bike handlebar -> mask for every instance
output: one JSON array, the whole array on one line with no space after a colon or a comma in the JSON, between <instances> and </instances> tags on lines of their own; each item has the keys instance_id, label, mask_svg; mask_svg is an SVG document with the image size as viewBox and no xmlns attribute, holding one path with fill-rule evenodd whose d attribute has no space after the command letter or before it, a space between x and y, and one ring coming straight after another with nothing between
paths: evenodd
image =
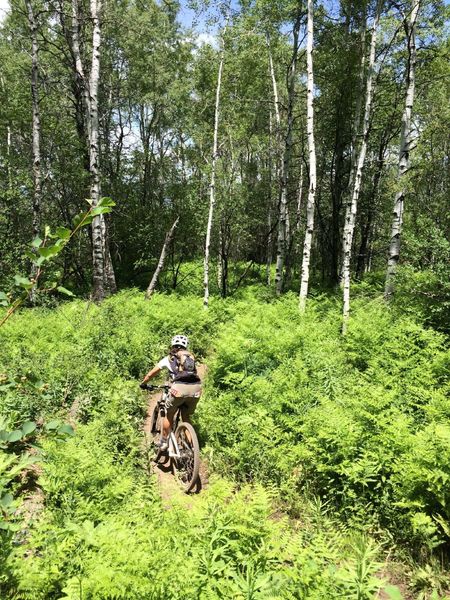
<instances>
[{"instance_id":1,"label":"bike handlebar","mask_svg":"<svg viewBox=\"0 0 450 600\"><path fill-rule=\"evenodd\" d=\"M159 390L163 390L167 391L171 387L170 384L157 385L153 385L145 384L145 387L142 387L142 389L145 389L149 391Z\"/></svg>"}]
</instances>

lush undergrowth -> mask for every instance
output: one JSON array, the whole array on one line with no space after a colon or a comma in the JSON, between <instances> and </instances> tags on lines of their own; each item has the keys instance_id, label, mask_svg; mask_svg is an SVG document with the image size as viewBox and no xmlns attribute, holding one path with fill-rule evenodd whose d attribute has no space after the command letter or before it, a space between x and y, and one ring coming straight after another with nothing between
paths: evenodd
<instances>
[{"instance_id":1,"label":"lush undergrowth","mask_svg":"<svg viewBox=\"0 0 450 600\"><path fill-rule=\"evenodd\" d=\"M378 300L362 299L356 302L348 336L339 335L339 312L332 300L319 298L312 302L306 315L300 317L294 295L275 300L254 297L251 287L238 300L216 301L204 312L199 298L156 295L149 303L136 291L123 291L100 306L76 301L52 309L24 310L1 329L0 373L4 373L0 409L10 430L28 420L39 421L70 416L79 422L75 436L63 440L40 436L42 467L39 484L45 494L42 508L17 532L6 530L2 534L0 589L5 598L108 598L261 598L373 598L387 572L384 557L393 550L406 561L420 561L421 568L403 565L403 581L413 597L444 597L446 584L443 561L450 538L450 442L448 386L448 359L443 336L393 312ZM167 511L150 477L141 450L141 432L146 399L137 388L138 378L166 351L167 341L177 330L190 334L194 351L209 364L206 392L196 415L205 455L215 476L209 488L198 497L180 499ZM16 497L29 494L19 476L3 483ZM388 597L401 598L397 589L387 588Z\"/></svg>"}]
</instances>

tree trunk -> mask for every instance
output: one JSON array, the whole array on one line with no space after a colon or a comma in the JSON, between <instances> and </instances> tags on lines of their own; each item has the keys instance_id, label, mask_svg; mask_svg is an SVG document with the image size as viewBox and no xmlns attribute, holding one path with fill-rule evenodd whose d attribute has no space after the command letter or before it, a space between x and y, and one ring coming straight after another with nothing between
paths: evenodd
<instances>
[{"instance_id":1,"label":"tree trunk","mask_svg":"<svg viewBox=\"0 0 450 600\"><path fill-rule=\"evenodd\" d=\"M164 266L165 261L168 248L172 240L174 233L179 221L180 217L177 217L175 221L169 231L167 232L163 246L158 263L157 267L153 275L149 285L146 292L146 299L150 299L156 287L159 275Z\"/></svg>"},{"instance_id":2,"label":"tree trunk","mask_svg":"<svg viewBox=\"0 0 450 600\"><path fill-rule=\"evenodd\" d=\"M267 226L268 234L267 232L266 255L266 277L267 285L271 286L272 246L273 242L272 229L272 213L273 207L272 186L273 164L273 137L272 114L271 109L269 112L269 141L268 164L268 205Z\"/></svg>"},{"instance_id":3,"label":"tree trunk","mask_svg":"<svg viewBox=\"0 0 450 600\"><path fill-rule=\"evenodd\" d=\"M309 156L309 187L306 213L306 228L303 251L303 255L301 275L301 282L299 298L299 307L302 313L305 311L308 292L310 268L310 263L312 240L314 225L315 202L316 186L316 157L314 133L314 108L313 104L314 96L313 57L313 0L308 0L307 39L307 132Z\"/></svg>"},{"instance_id":4,"label":"tree trunk","mask_svg":"<svg viewBox=\"0 0 450 600\"><path fill-rule=\"evenodd\" d=\"M39 74L39 46L37 36L38 24L33 9L32 0L26 0L28 23L31 35L31 86L32 108L32 139L33 179L32 210L32 235L34 239L40 234L41 217L42 185L41 158L40 146L41 138L41 133L38 82ZM31 278L34 279L37 275L38 269L34 264L31 269ZM35 299L35 290L33 289L30 295L31 302L34 303ZM8 166L9 181L11 181L10 174L10 167ZM8 135L10 135L10 131L8 127ZM8 145L10 142L10 138L8 138Z\"/></svg>"},{"instance_id":5,"label":"tree trunk","mask_svg":"<svg viewBox=\"0 0 450 600\"><path fill-rule=\"evenodd\" d=\"M85 140L87 134L88 148L90 137L90 121L89 117L90 111L90 106L89 83L86 78L81 56L79 35L80 29L79 7L78 0L72 0L72 27L70 39L71 39L71 49L73 57L75 70L75 77L77 88L81 91L82 99L81 101L83 109L80 119L82 118L83 122L83 126L80 125L80 132L84 132ZM82 117L84 113L84 119Z\"/></svg>"},{"instance_id":6,"label":"tree trunk","mask_svg":"<svg viewBox=\"0 0 450 600\"><path fill-rule=\"evenodd\" d=\"M348 202L346 208L345 220L342 245L343 245L343 316L342 333L346 334L350 310L350 264L359 195L361 189L362 175L367 149L367 145L369 134L373 91L376 41L380 12L380 5L379 3L373 22L366 82L365 101L361 140L359 151L355 148L355 155L357 158L355 161L356 166L353 177L351 178L353 186L351 197Z\"/></svg>"},{"instance_id":7,"label":"tree trunk","mask_svg":"<svg viewBox=\"0 0 450 600\"><path fill-rule=\"evenodd\" d=\"M404 206L405 186L405 176L409 169L411 142L411 116L413 107L415 90L415 76L416 54L415 36L416 24L420 0L413 4L409 13L405 15L403 24L405 29L407 40L408 57L406 77L406 92L405 105L402 120L398 165L398 180L399 190L395 196L389 253L385 287L385 299L389 300L394 292L394 278L396 273L400 255L400 248Z\"/></svg>"},{"instance_id":8,"label":"tree trunk","mask_svg":"<svg viewBox=\"0 0 450 600\"><path fill-rule=\"evenodd\" d=\"M13 186L12 178L11 157L12 137L11 128L9 124L7 127L7 163L8 185L8 189L11 193Z\"/></svg>"},{"instance_id":9,"label":"tree trunk","mask_svg":"<svg viewBox=\"0 0 450 600\"><path fill-rule=\"evenodd\" d=\"M91 0L91 17L93 26L92 41L92 57L89 87L89 113L88 126L90 146L90 162L91 184L90 194L93 207L96 207L101 197L99 159L99 129L98 106L98 94L100 71L101 30L100 25L101 0ZM107 240L106 222L103 214L94 216L92 224L93 270L93 290L92 295L94 300L101 301L108 293L112 293L116 287L114 273Z\"/></svg>"},{"instance_id":10,"label":"tree trunk","mask_svg":"<svg viewBox=\"0 0 450 600\"><path fill-rule=\"evenodd\" d=\"M210 201L208 218L205 244L204 267L204 298L203 303L205 309L208 308L209 300L209 262L211 235L212 226L215 202L215 186L216 166L218 155L218 136L221 86L224 58L224 38L227 26L225 26L222 36L222 47L220 57L216 91L215 112L215 116L213 142L213 148L211 168L210 191Z\"/></svg>"},{"instance_id":11,"label":"tree trunk","mask_svg":"<svg viewBox=\"0 0 450 600\"><path fill-rule=\"evenodd\" d=\"M42 184L41 161L40 145L41 135L38 84L39 56L39 48L37 36L37 23L31 0L26 0L26 4L28 20L32 43L31 52L31 85L32 107L32 141L33 175L32 228L33 237L37 237L40 231L40 223Z\"/></svg>"},{"instance_id":12,"label":"tree trunk","mask_svg":"<svg viewBox=\"0 0 450 600\"><path fill-rule=\"evenodd\" d=\"M277 241L277 250L275 274L275 284L277 296L281 294L283 289L284 275L283 271L286 259L286 253L289 245L290 233L290 224L287 197L288 180L292 149L293 111L295 96L295 79L298 49L298 41L300 26L300 15L298 15L294 26L293 33L294 37L293 44L293 52L287 80L288 95L287 127L284 142L283 158L280 171L280 192ZM270 64L274 95L274 100L278 133L281 128L281 121L278 106L278 94L277 87L271 54L269 53Z\"/></svg>"},{"instance_id":13,"label":"tree trunk","mask_svg":"<svg viewBox=\"0 0 450 600\"><path fill-rule=\"evenodd\" d=\"M373 176L372 190L369 199L367 220L362 227L361 236L361 241L357 259L356 274L356 280L361 279L363 273L367 271L371 241L373 238L373 224L379 192L380 183L385 159L384 159L387 143L383 136L379 147L376 170Z\"/></svg>"},{"instance_id":14,"label":"tree trunk","mask_svg":"<svg viewBox=\"0 0 450 600\"><path fill-rule=\"evenodd\" d=\"M300 172L300 177L297 198L296 218L295 229L295 233L297 238L296 249L297 254L300 250L299 236L301 227L301 217L303 198L303 181L304 177L303 173L304 167L301 163Z\"/></svg>"}]
</instances>

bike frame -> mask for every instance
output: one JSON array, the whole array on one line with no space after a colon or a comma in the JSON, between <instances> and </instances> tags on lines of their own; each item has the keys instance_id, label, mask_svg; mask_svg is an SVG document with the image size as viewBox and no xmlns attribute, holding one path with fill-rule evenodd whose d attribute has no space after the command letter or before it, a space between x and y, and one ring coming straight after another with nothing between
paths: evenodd
<instances>
[{"instance_id":1,"label":"bike frame","mask_svg":"<svg viewBox=\"0 0 450 600\"><path fill-rule=\"evenodd\" d=\"M171 431L168 438L168 454L170 458L180 458L180 454L179 447L176 440L175 433L179 422L182 421L181 412L178 408L174 415L173 423ZM167 416L167 412L166 403L170 395L168 387L165 385L162 394L160 398L157 402L159 410L160 418Z\"/></svg>"}]
</instances>

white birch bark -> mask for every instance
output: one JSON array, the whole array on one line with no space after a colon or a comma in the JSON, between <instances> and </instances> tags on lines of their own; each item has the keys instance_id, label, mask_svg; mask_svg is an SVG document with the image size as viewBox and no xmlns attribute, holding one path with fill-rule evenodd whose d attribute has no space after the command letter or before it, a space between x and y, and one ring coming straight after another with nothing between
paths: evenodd
<instances>
[{"instance_id":1,"label":"white birch bark","mask_svg":"<svg viewBox=\"0 0 450 600\"><path fill-rule=\"evenodd\" d=\"M273 200L273 176L274 154L277 154L274 151L273 118L271 109L269 109L269 141L268 164L268 172L269 176L268 187L268 204L267 227L268 232L267 236L266 255L266 277L267 285L270 286L271 282L272 250L273 241L272 222ZM272 60L270 55L270 65L269 72L272 73ZM278 174L274 177L278 182ZM275 157L275 165L276 163L276 155Z\"/></svg>"},{"instance_id":2,"label":"white birch bark","mask_svg":"<svg viewBox=\"0 0 450 600\"><path fill-rule=\"evenodd\" d=\"M303 164L301 164L300 169L300 175L298 191L297 196L296 221L295 226L295 234L297 238L296 246L296 250L297 254L300 250L299 234L301 226L301 216L303 200L303 191L304 169Z\"/></svg>"},{"instance_id":3,"label":"white birch bark","mask_svg":"<svg viewBox=\"0 0 450 600\"><path fill-rule=\"evenodd\" d=\"M11 191L13 186L12 181L11 155L12 139L12 137L11 128L9 124L7 127L7 163L8 183L8 187L9 191Z\"/></svg>"},{"instance_id":4,"label":"white birch bark","mask_svg":"<svg viewBox=\"0 0 450 600\"><path fill-rule=\"evenodd\" d=\"M306 301L308 293L312 239L314 227L315 200L316 188L316 157L314 133L314 108L313 104L314 96L313 55L313 0L308 0L307 5L308 10L307 25L307 131L309 158L309 184L308 197L306 211L306 227L303 251L300 292L299 297L299 307L301 312L304 312L306 308Z\"/></svg>"},{"instance_id":5,"label":"white birch bark","mask_svg":"<svg viewBox=\"0 0 450 600\"><path fill-rule=\"evenodd\" d=\"M402 118L398 165L398 180L399 190L395 195L391 233L385 288L385 299L389 300L394 292L394 278L396 273L400 255L401 235L402 231L405 189L404 178L409 169L412 137L411 118L415 92L415 77L416 55L415 35L417 18L420 4L420 0L412 0L411 12L404 17L404 24L407 40L408 60L406 72L406 90L405 105Z\"/></svg>"},{"instance_id":6,"label":"white birch bark","mask_svg":"<svg viewBox=\"0 0 450 600\"><path fill-rule=\"evenodd\" d=\"M109 228L108 228L106 219L103 215L102 226L102 230L104 250L104 258L105 262L104 269L105 270L104 277L104 281L106 288L108 294L114 294L117 290L117 288L114 270L110 252L109 239Z\"/></svg>"},{"instance_id":7,"label":"white birch bark","mask_svg":"<svg viewBox=\"0 0 450 600\"><path fill-rule=\"evenodd\" d=\"M90 0L91 17L93 29L92 34L92 56L89 83L89 98L88 102L89 114L87 119L89 136L89 163L91 178L91 185L90 194L93 207L97 206L101 196L99 157L99 128L98 105L98 95L100 72L101 28L100 18L102 6L101 0ZM116 289L115 277L111 259L107 237L107 226L104 215L98 215L93 218L92 227L93 267L93 290L92 295L94 300L101 301L109 293L113 293Z\"/></svg>"},{"instance_id":8,"label":"white birch bark","mask_svg":"<svg viewBox=\"0 0 450 600\"><path fill-rule=\"evenodd\" d=\"M38 83L39 67L39 48L37 36L37 24L31 0L26 0L26 4L29 28L30 29L32 45L31 50L31 85L32 107L32 146L33 168L33 190L32 213L32 227L33 237L38 236L40 229L40 221L42 186L41 159L40 145L41 135Z\"/></svg>"},{"instance_id":9,"label":"white birch bark","mask_svg":"<svg viewBox=\"0 0 450 600\"><path fill-rule=\"evenodd\" d=\"M269 34L266 34L266 41L268 49L269 57L269 67L272 84L274 100L275 117L277 130L276 137L278 137L280 133L281 129L281 118L279 106L279 99L278 88L275 73L274 67L273 60L270 48L270 39Z\"/></svg>"},{"instance_id":10,"label":"white birch bark","mask_svg":"<svg viewBox=\"0 0 450 600\"><path fill-rule=\"evenodd\" d=\"M359 152L356 152L356 166L352 182L353 186L350 199L347 203L346 210L343 234L343 266L342 270L343 284L343 317L342 334L346 333L350 309L350 272L351 256L358 203L361 187L363 170L367 149L367 145L369 134L374 82L374 75L376 44L380 12L380 5L378 4L372 27L370 47L367 71L364 110L361 137L361 142L359 146ZM363 69L364 63L361 64Z\"/></svg>"},{"instance_id":11,"label":"white birch bark","mask_svg":"<svg viewBox=\"0 0 450 600\"><path fill-rule=\"evenodd\" d=\"M218 235L219 239L218 240L219 250L217 264L217 282L218 288L220 291L222 284L223 271L222 250L224 241L223 238L223 227L222 229L223 213L220 218L220 222Z\"/></svg>"},{"instance_id":12,"label":"white birch bark","mask_svg":"<svg viewBox=\"0 0 450 600\"><path fill-rule=\"evenodd\" d=\"M40 151L41 133L39 98L39 45L37 35L38 25L32 4L32 0L25 0L29 27L31 36L31 87L32 109L32 152L33 168L32 221L32 233L34 239L40 234L41 214L42 190L41 153ZM38 268L32 264L31 273L31 278L34 279L37 275ZM33 304L35 300L35 290L33 289L30 294L30 298Z\"/></svg>"},{"instance_id":13,"label":"white birch bark","mask_svg":"<svg viewBox=\"0 0 450 600\"><path fill-rule=\"evenodd\" d=\"M267 285L270 286L271 284L271 276L272 254L272 216L271 205L269 208L267 220L268 235L267 238L267 248L266 271L266 277Z\"/></svg>"},{"instance_id":14,"label":"white birch bark","mask_svg":"<svg viewBox=\"0 0 450 600\"><path fill-rule=\"evenodd\" d=\"M13 184L12 183L11 153L12 145L12 133L11 126L7 123L6 134L6 155L7 165L8 187L8 191L12 191ZM2 76L0 74L0 84L4 94L6 90L5 82Z\"/></svg>"},{"instance_id":15,"label":"white birch bark","mask_svg":"<svg viewBox=\"0 0 450 600\"><path fill-rule=\"evenodd\" d=\"M100 199L99 147L98 94L100 67L101 30L100 25L101 0L90 0L91 16L93 28L92 39L92 57L89 88L89 129L90 133L89 140L91 184L90 194L93 207L97 206ZM103 300L106 294L105 285L105 239L104 215L98 215L93 218L92 227L93 265L93 299L99 301Z\"/></svg>"},{"instance_id":16,"label":"white birch bark","mask_svg":"<svg viewBox=\"0 0 450 600\"><path fill-rule=\"evenodd\" d=\"M177 218L166 235L158 263L155 271L150 282L146 292L146 299L150 299L156 287L159 275L164 266L165 261L167 253L167 249L171 243L174 233L179 221L180 217Z\"/></svg>"},{"instance_id":17,"label":"white birch bark","mask_svg":"<svg viewBox=\"0 0 450 600\"><path fill-rule=\"evenodd\" d=\"M204 309L208 308L209 300L209 266L210 252L211 234L214 211L215 203L215 187L216 169L218 154L218 136L220 109L220 98L222 78L224 58L224 38L227 26L225 26L222 36L222 46L220 54L220 58L216 90L214 130L213 139L213 148L211 168L211 176L209 189L210 195L209 211L206 234L204 262L204 300L203 298Z\"/></svg>"}]
</instances>

